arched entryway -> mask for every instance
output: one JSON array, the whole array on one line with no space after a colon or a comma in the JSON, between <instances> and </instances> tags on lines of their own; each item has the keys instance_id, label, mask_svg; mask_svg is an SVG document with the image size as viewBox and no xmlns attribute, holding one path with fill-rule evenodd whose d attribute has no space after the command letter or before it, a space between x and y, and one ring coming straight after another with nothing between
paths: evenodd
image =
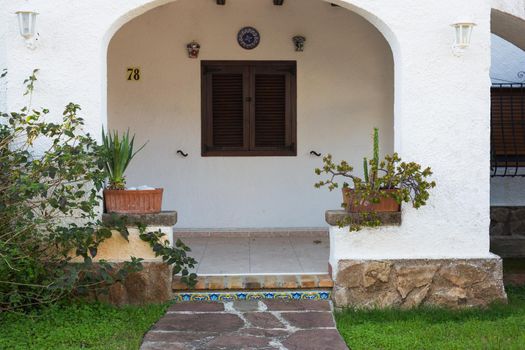
<instances>
[{"instance_id":1,"label":"arched entryway","mask_svg":"<svg viewBox=\"0 0 525 350\"><path fill-rule=\"evenodd\" d=\"M230 1L224 6L205 0L179 0L155 8L123 25L111 39L108 50L108 126L113 129L129 129L137 134L138 142L150 141L145 150L139 154L129 170L129 184L165 187L164 208L179 211L179 227L194 228L245 228L324 227L324 211L339 202L339 193L328 193L314 189L313 184L317 179L312 169L321 165L321 159L312 155L311 151L346 159L360 168L362 157L371 152L371 135L374 127L380 128L382 153L392 153L394 145L394 62L391 48L382 34L369 22L355 13L319 0L286 1L285 6L275 6L269 1ZM297 83L296 156L284 156L202 157L201 88L201 61L216 61L294 61L297 66ZM236 36L240 28L251 25L261 32L261 43L255 50L246 50L237 45ZM201 46L199 59L189 59L185 44L197 40ZM292 39L296 35L306 36L305 52L295 52ZM141 81L127 80L127 68L141 68ZM177 153L178 149L189 155L185 158Z\"/></svg>"}]
</instances>

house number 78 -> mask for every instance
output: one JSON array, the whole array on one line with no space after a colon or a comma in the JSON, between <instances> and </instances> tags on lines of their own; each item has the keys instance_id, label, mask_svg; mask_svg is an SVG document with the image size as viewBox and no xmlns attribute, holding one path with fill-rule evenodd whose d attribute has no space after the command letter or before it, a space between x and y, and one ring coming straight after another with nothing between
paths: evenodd
<instances>
[{"instance_id":1,"label":"house number 78","mask_svg":"<svg viewBox=\"0 0 525 350\"><path fill-rule=\"evenodd\" d=\"M127 68L127 80L130 81L139 81L141 77L140 74L140 68Z\"/></svg>"}]
</instances>

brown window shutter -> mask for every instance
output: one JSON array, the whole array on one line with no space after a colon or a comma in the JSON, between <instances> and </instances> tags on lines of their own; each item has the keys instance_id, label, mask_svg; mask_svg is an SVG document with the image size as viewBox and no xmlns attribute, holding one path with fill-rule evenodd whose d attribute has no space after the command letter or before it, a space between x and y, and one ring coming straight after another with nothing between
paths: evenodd
<instances>
[{"instance_id":1,"label":"brown window shutter","mask_svg":"<svg viewBox=\"0 0 525 350\"><path fill-rule=\"evenodd\" d=\"M232 66L211 65L203 67L203 151L238 150L248 149L248 138L247 107L245 104L245 97L247 93L248 70L244 67Z\"/></svg>"},{"instance_id":2,"label":"brown window shutter","mask_svg":"<svg viewBox=\"0 0 525 350\"><path fill-rule=\"evenodd\" d=\"M287 77L283 74L256 74L254 76L254 104L253 108L254 122L254 144L255 148L270 148L281 149L287 147L287 121L289 113L287 110L287 99L289 98L286 83Z\"/></svg>"},{"instance_id":3,"label":"brown window shutter","mask_svg":"<svg viewBox=\"0 0 525 350\"><path fill-rule=\"evenodd\" d=\"M525 166L525 90L518 88L492 88L491 93L491 150L493 161L500 166Z\"/></svg>"},{"instance_id":4,"label":"brown window shutter","mask_svg":"<svg viewBox=\"0 0 525 350\"><path fill-rule=\"evenodd\" d=\"M202 156L296 156L295 136L296 128L295 106L296 102L295 62L271 61L202 61Z\"/></svg>"},{"instance_id":5,"label":"brown window shutter","mask_svg":"<svg viewBox=\"0 0 525 350\"><path fill-rule=\"evenodd\" d=\"M243 126L244 122L243 74L212 74L212 106L213 146L218 147L243 147L244 143L244 130Z\"/></svg>"}]
</instances>

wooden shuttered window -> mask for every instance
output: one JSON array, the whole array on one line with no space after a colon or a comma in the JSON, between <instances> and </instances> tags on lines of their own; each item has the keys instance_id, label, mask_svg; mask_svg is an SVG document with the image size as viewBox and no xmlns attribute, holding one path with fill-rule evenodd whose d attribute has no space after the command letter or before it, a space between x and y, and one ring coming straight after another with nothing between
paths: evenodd
<instances>
[{"instance_id":1,"label":"wooden shuttered window","mask_svg":"<svg viewBox=\"0 0 525 350\"><path fill-rule=\"evenodd\" d=\"M296 156L296 62L256 61L252 62L230 61L226 62L204 61L202 65L202 156Z\"/></svg>"},{"instance_id":2,"label":"wooden shuttered window","mask_svg":"<svg viewBox=\"0 0 525 350\"><path fill-rule=\"evenodd\" d=\"M491 143L492 165L498 167L504 166L509 167L525 167L525 90L523 87L519 88L513 88L501 87L501 88L491 88Z\"/></svg>"}]
</instances>

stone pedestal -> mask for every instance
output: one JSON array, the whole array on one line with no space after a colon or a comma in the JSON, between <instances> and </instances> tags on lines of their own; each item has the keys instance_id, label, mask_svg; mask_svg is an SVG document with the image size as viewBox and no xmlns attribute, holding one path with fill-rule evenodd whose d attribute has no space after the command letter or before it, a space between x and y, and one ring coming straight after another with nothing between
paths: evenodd
<instances>
[{"instance_id":1,"label":"stone pedestal","mask_svg":"<svg viewBox=\"0 0 525 350\"><path fill-rule=\"evenodd\" d=\"M379 213L383 226L376 228L364 228L358 232L351 232L347 228L340 228L337 223L347 215L357 215L339 211L327 211L326 220L330 227L330 265L334 282L333 299L337 307L385 308L390 307L412 308L422 305L444 306L453 308L477 306L484 306L497 301L506 302L506 296L503 283L502 260L497 256L492 254L478 242L473 242L473 251L459 250L454 246L455 241L445 237L430 237L413 226L407 227L401 226L401 213ZM483 241L484 237L480 231L479 241ZM458 240L465 239L458 234ZM435 242L432 246L427 242Z\"/></svg>"},{"instance_id":2,"label":"stone pedestal","mask_svg":"<svg viewBox=\"0 0 525 350\"><path fill-rule=\"evenodd\" d=\"M135 214L119 215L129 223L128 229L129 233L129 242L125 240L119 232L115 231L112 237L99 246L96 260L102 259L117 265L125 261L129 261L131 256L144 259L142 271L129 275L123 283L117 283L110 288L108 295L102 298L115 305L138 305L152 303L161 303L171 300L172 268L163 262L161 258L156 256L148 243L141 240L139 236L140 232L136 226L138 222L146 226L146 233L160 230L167 236L163 239L172 242L173 234L173 227L177 221L177 212L163 212L158 214L151 214L139 215ZM109 225L114 218L112 214L103 214L103 222Z\"/></svg>"},{"instance_id":3,"label":"stone pedestal","mask_svg":"<svg viewBox=\"0 0 525 350\"><path fill-rule=\"evenodd\" d=\"M98 298L117 306L130 305L142 305L154 303L163 303L172 300L172 291L171 287L172 281L172 267L164 263L158 262L143 262L144 269L142 271L135 273L129 275L123 283L117 283L111 286L107 295Z\"/></svg>"},{"instance_id":4,"label":"stone pedestal","mask_svg":"<svg viewBox=\"0 0 525 350\"><path fill-rule=\"evenodd\" d=\"M491 208L491 222L490 226L491 246L490 251L504 258L525 258L525 206L495 206Z\"/></svg>"},{"instance_id":5,"label":"stone pedestal","mask_svg":"<svg viewBox=\"0 0 525 350\"><path fill-rule=\"evenodd\" d=\"M156 257L149 244L143 241L139 238L140 233L136 223L140 223L146 226L146 232L160 231L165 234L164 240L173 241L173 227L177 221L177 212L162 212L158 214L104 214L102 219L104 224L110 225L116 215L130 225L127 226L129 234L128 238L129 242L117 231L113 231L112 237L104 242L99 247L96 260L104 260L112 262L120 262L129 260L131 256L144 259L149 262L161 262L163 259Z\"/></svg>"},{"instance_id":6,"label":"stone pedestal","mask_svg":"<svg viewBox=\"0 0 525 350\"><path fill-rule=\"evenodd\" d=\"M502 279L502 262L499 256L485 259L433 259L373 260L340 260L338 263L333 296L334 302L337 307L361 307L368 308L377 307L381 308L392 307L411 308L423 305L442 306L453 308L480 306L486 306L493 302L506 302L506 296Z\"/></svg>"}]
</instances>

